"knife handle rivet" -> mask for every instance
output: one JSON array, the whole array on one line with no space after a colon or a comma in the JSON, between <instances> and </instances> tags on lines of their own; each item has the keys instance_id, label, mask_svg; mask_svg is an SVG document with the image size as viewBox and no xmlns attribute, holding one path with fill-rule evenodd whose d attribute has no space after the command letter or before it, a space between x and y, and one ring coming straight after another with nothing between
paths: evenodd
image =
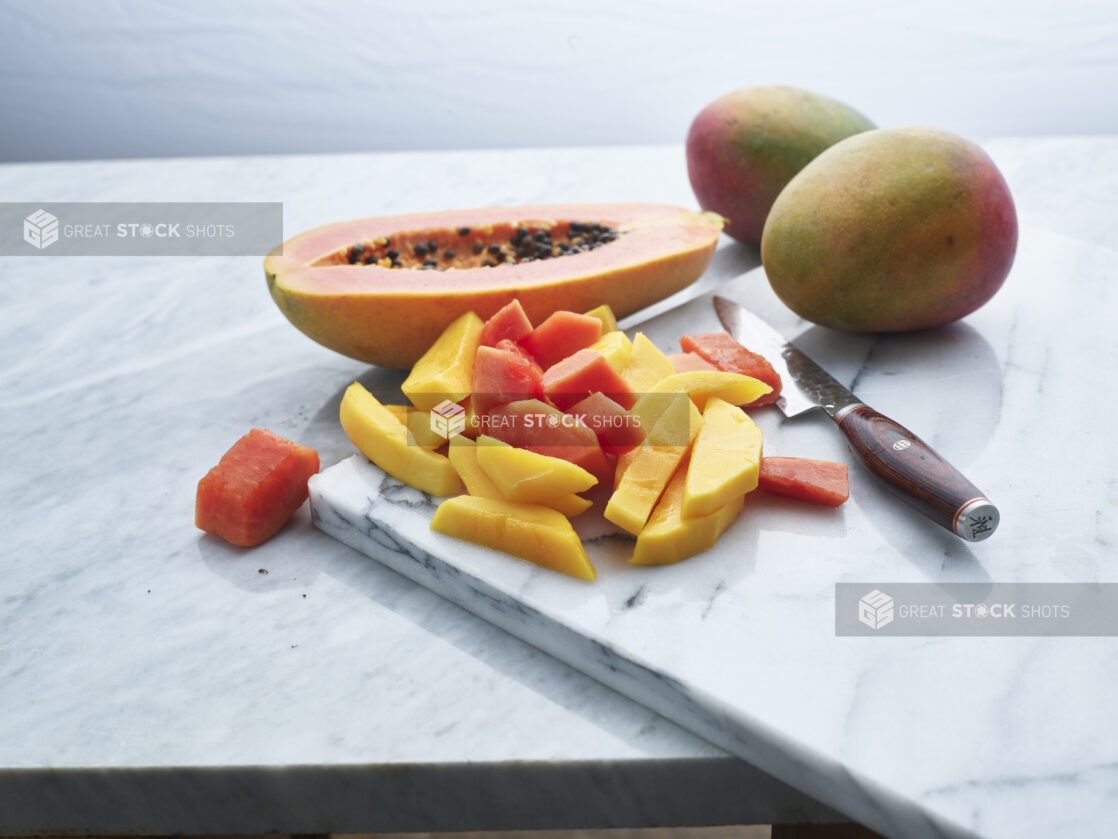
<instances>
[{"instance_id":1,"label":"knife handle rivet","mask_svg":"<svg viewBox=\"0 0 1118 839\"><path fill-rule=\"evenodd\" d=\"M902 451L908 448L912 445L911 441L906 439L898 439L892 444L892 448L897 451Z\"/></svg>"}]
</instances>

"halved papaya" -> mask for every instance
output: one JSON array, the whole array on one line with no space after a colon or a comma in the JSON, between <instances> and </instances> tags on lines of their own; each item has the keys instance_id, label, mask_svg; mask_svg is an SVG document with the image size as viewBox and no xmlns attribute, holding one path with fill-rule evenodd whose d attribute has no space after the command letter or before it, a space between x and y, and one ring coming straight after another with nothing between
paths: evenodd
<instances>
[{"instance_id":1,"label":"halved papaya","mask_svg":"<svg viewBox=\"0 0 1118 839\"><path fill-rule=\"evenodd\" d=\"M314 229L288 240L264 260L269 291L284 315L305 334L323 345L363 362L408 369L455 318L472 309L484 320L518 297L531 323L540 323L558 309L581 311L607 303L620 318L664 298L695 281L708 266L724 222L719 215L654 204L590 204L481 209L357 220Z\"/></svg>"}]
</instances>

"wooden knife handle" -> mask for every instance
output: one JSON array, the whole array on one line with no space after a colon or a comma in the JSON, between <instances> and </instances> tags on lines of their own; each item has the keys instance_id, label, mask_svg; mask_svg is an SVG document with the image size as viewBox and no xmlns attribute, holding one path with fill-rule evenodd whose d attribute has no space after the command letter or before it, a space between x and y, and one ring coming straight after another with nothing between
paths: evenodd
<instances>
[{"instance_id":1,"label":"wooden knife handle","mask_svg":"<svg viewBox=\"0 0 1118 839\"><path fill-rule=\"evenodd\" d=\"M899 424L864 404L857 404L836 413L834 419L868 468L900 493L903 499L929 518L967 541L981 541L992 535L1000 520L999 512L980 490L917 436Z\"/></svg>"}]
</instances>

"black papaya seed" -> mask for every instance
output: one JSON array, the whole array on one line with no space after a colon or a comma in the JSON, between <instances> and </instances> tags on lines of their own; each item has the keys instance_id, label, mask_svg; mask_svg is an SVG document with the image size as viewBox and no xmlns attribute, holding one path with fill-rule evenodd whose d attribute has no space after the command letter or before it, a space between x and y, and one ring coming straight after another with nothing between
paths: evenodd
<instances>
[{"instance_id":1,"label":"black papaya seed","mask_svg":"<svg viewBox=\"0 0 1118 839\"><path fill-rule=\"evenodd\" d=\"M457 232L459 236L467 236L471 233L471 228L467 226L464 226L459 228Z\"/></svg>"},{"instance_id":2,"label":"black papaya seed","mask_svg":"<svg viewBox=\"0 0 1118 839\"><path fill-rule=\"evenodd\" d=\"M414 246L414 252L416 255L421 257L426 255L427 251L427 247L423 244L418 244Z\"/></svg>"},{"instance_id":3,"label":"black papaya seed","mask_svg":"<svg viewBox=\"0 0 1118 839\"><path fill-rule=\"evenodd\" d=\"M474 255L480 255L484 251L485 247L483 243L478 242L473 244L472 251Z\"/></svg>"},{"instance_id":4,"label":"black papaya seed","mask_svg":"<svg viewBox=\"0 0 1118 839\"><path fill-rule=\"evenodd\" d=\"M398 259L399 253L397 250L389 250L386 254L389 259L394 260Z\"/></svg>"},{"instance_id":5,"label":"black papaya seed","mask_svg":"<svg viewBox=\"0 0 1118 839\"><path fill-rule=\"evenodd\" d=\"M446 250L443 255L444 259L452 260L456 257L455 251L451 250Z\"/></svg>"},{"instance_id":6,"label":"black papaya seed","mask_svg":"<svg viewBox=\"0 0 1118 839\"><path fill-rule=\"evenodd\" d=\"M434 239L428 241L427 248L429 252L434 253L438 251L438 246Z\"/></svg>"}]
</instances>

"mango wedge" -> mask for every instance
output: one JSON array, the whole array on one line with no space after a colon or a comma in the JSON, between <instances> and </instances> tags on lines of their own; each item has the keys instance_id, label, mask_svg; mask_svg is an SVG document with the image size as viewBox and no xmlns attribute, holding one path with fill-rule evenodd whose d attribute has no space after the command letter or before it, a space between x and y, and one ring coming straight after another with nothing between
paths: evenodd
<instances>
[{"instance_id":1,"label":"mango wedge","mask_svg":"<svg viewBox=\"0 0 1118 839\"><path fill-rule=\"evenodd\" d=\"M668 357L661 352L643 333L637 332L633 340L629 362L622 375L632 391L639 394L648 392L663 379L676 373L674 366Z\"/></svg>"},{"instance_id":2,"label":"mango wedge","mask_svg":"<svg viewBox=\"0 0 1118 839\"><path fill-rule=\"evenodd\" d=\"M582 314L598 318L602 323L602 332L603 336L608 332L618 331L618 325L616 317L611 307L607 304L602 304Z\"/></svg>"},{"instance_id":3,"label":"mango wedge","mask_svg":"<svg viewBox=\"0 0 1118 839\"><path fill-rule=\"evenodd\" d=\"M356 381L347 388L340 405L340 422L347 436L360 452L390 475L417 489L439 497L455 495L462 492L464 488L456 470L447 457L425 448L409 443L407 430L394 414Z\"/></svg>"},{"instance_id":4,"label":"mango wedge","mask_svg":"<svg viewBox=\"0 0 1118 839\"><path fill-rule=\"evenodd\" d=\"M604 334L589 347L603 356L613 369L619 373L623 373L630 363L632 351L632 344L626 333L619 331L611 331Z\"/></svg>"},{"instance_id":5,"label":"mango wedge","mask_svg":"<svg viewBox=\"0 0 1118 839\"><path fill-rule=\"evenodd\" d=\"M473 496L507 500L477 461L477 448L473 441L458 435L450 441L448 456L466 487L468 493ZM577 516L591 507L593 502L572 493L567 493L562 495L542 499L537 503L555 510L570 518Z\"/></svg>"},{"instance_id":6,"label":"mango wedge","mask_svg":"<svg viewBox=\"0 0 1118 839\"><path fill-rule=\"evenodd\" d=\"M467 312L454 320L416 363L401 388L410 401L419 409L429 411L445 400L457 402L471 393L474 362L479 344L483 322L479 316L472 312Z\"/></svg>"},{"instance_id":7,"label":"mango wedge","mask_svg":"<svg viewBox=\"0 0 1118 839\"><path fill-rule=\"evenodd\" d=\"M544 567L590 581L596 579L596 573L579 538L567 518L557 511L540 505L520 503L497 499L459 495L440 504L430 524L432 530L512 555Z\"/></svg>"},{"instance_id":8,"label":"mango wedge","mask_svg":"<svg viewBox=\"0 0 1118 839\"><path fill-rule=\"evenodd\" d=\"M647 524L638 535L631 563L639 565L661 565L672 564L711 548L738 516L743 506L744 495L737 495L727 504L708 514L692 518L684 518L682 514L687 469L685 465L679 469L664 493Z\"/></svg>"},{"instance_id":9,"label":"mango wedge","mask_svg":"<svg viewBox=\"0 0 1118 839\"><path fill-rule=\"evenodd\" d=\"M409 443L429 449L435 449L447 442L445 438L432 429L430 419L430 413L402 405L386 404L383 406L391 412L407 429L410 436Z\"/></svg>"},{"instance_id":10,"label":"mango wedge","mask_svg":"<svg viewBox=\"0 0 1118 839\"><path fill-rule=\"evenodd\" d=\"M711 397L703 413L703 425L694 442L684 485L684 495L681 508L684 519L709 515L757 487L762 451L762 434L750 417L741 409L716 397Z\"/></svg>"},{"instance_id":11,"label":"mango wedge","mask_svg":"<svg viewBox=\"0 0 1118 839\"><path fill-rule=\"evenodd\" d=\"M703 410L711 397L718 397L733 405L744 405L752 402L773 389L767 384L747 375L714 370L705 370L676 373L674 371L649 388L649 394L673 393L687 393L699 409Z\"/></svg>"},{"instance_id":12,"label":"mango wedge","mask_svg":"<svg viewBox=\"0 0 1118 839\"><path fill-rule=\"evenodd\" d=\"M686 454L691 441L700 433L703 421L697 409L686 396L681 396L690 412L685 414L688 429L677 427L676 411L670 411L657 422L649 436L649 440L664 439L679 443L675 445L646 445L636 448L624 468L604 511L605 518L633 535L638 535L644 527L666 487Z\"/></svg>"},{"instance_id":13,"label":"mango wedge","mask_svg":"<svg viewBox=\"0 0 1118 839\"><path fill-rule=\"evenodd\" d=\"M511 501L534 503L570 493L582 492L591 488L598 480L586 470L568 461L524 449L517 448L486 435L479 435L476 446L477 462L503 496Z\"/></svg>"}]
</instances>

